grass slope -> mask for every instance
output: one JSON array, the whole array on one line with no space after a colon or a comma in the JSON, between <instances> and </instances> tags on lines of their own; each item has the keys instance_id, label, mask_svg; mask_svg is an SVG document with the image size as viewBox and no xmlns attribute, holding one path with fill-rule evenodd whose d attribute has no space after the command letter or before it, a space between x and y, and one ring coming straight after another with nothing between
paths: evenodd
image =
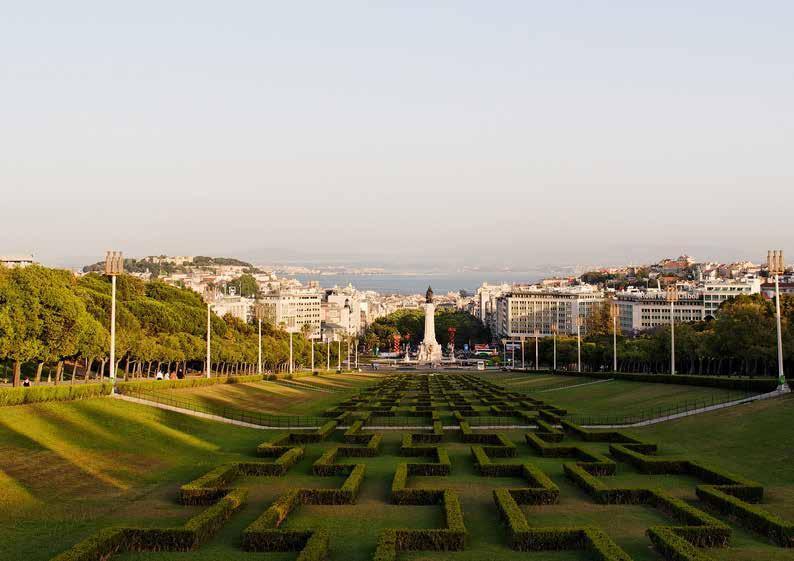
<instances>
[{"instance_id":1,"label":"grass slope","mask_svg":"<svg viewBox=\"0 0 794 561\"><path fill-rule=\"evenodd\" d=\"M578 387L568 388L543 393L538 396L544 400L566 409L576 414L600 416L611 415L632 415L647 412L662 411L680 404L688 403L720 402L749 395L747 393L722 389L680 385L658 384L618 380L612 380Z\"/></svg>"},{"instance_id":2,"label":"grass slope","mask_svg":"<svg viewBox=\"0 0 794 561\"><path fill-rule=\"evenodd\" d=\"M0 558L45 561L99 528L117 523L164 527L179 524L203 507L182 507L175 502L177 487L223 462L252 457L254 447L273 434L216 423L116 400L99 399L76 402L10 407L0 410L0 506ZM639 437L659 441L662 455L685 454L760 481L768 486L764 508L794 519L794 443L789 435L794 398L785 398L702 415L632 432ZM439 527L442 515L438 507L396 506L388 502L395 465L407 459L398 456L401 432L387 432L381 456L370 458L346 458L344 462L368 465L357 505L344 507L316 506L299 507L285 522L285 528L324 527L331 531L331 560L362 561L371 559L379 531L386 527ZM477 561L484 559L566 561L587 559L583 552L518 552L510 550L491 495L495 487L524 486L521 479L481 477L475 472L468 445L461 442L458 432L448 431L443 445L448 449L454 470L449 477L411 477L410 487L450 487L459 493L470 538L466 551L438 553L401 553L399 559ZM545 471L562 490L559 505L523 508L530 524L539 526L586 524L602 528L637 561L659 561L643 532L648 526L671 521L659 511L641 506L598 505L564 476L561 458L540 458L523 440L523 432L509 432L508 437L517 444L518 457L494 462L531 462ZM247 478L237 483L250 489L249 502L210 543L191 553L132 553L114 558L123 561L235 561L295 559L295 553L248 554L239 549L240 532L263 512L273 500L291 486L322 487L339 486L341 478L312 476L311 465L326 449L343 440L337 432L330 442L307 445L305 457L283 478ZM731 548L708 552L716 558L735 561L764 560L794 560L794 551L776 547L734 526L735 539ZM697 505L693 489L698 480L683 476L647 476L620 462L616 476L604 479L608 484L662 488ZM304 402L304 407L319 407L317 400L342 399L347 393L307 392L315 398ZM588 450L607 453L607 443L581 443ZM260 390L248 389L254 404ZM653 393L658 385L640 384Z\"/></svg>"},{"instance_id":3,"label":"grass slope","mask_svg":"<svg viewBox=\"0 0 794 561\"><path fill-rule=\"evenodd\" d=\"M290 381L282 382L267 381L239 384L222 384L192 388L157 390L159 394L195 404L208 409L221 412L225 408L277 415L300 415L309 416L316 415L363 388L375 383L381 378L368 375L354 374L342 374L325 376L308 376L297 378L293 385Z\"/></svg>"}]
</instances>

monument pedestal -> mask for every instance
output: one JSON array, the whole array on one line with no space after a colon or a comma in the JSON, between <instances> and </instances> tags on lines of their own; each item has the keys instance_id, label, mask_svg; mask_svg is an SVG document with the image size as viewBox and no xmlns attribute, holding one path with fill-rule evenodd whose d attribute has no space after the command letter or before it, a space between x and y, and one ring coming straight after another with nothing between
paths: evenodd
<instances>
[{"instance_id":1,"label":"monument pedestal","mask_svg":"<svg viewBox=\"0 0 794 561\"><path fill-rule=\"evenodd\" d=\"M435 337L434 315L435 309L433 301L433 293L432 288L428 288L426 296L426 304L424 305L425 313L425 328L424 339L420 346L417 362L427 364L436 364L441 362L442 358L442 349Z\"/></svg>"}]
</instances>

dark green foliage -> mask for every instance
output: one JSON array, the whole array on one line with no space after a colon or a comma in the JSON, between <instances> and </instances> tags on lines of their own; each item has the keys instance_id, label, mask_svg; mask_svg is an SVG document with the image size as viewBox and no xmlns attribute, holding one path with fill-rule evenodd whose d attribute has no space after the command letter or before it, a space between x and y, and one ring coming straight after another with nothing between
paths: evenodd
<instances>
[{"instance_id":1,"label":"dark green foliage","mask_svg":"<svg viewBox=\"0 0 794 561\"><path fill-rule=\"evenodd\" d=\"M111 394L113 384L105 383L100 384L46 386L7 388L0 388L0 406L8 406L55 401L67 401L105 396Z\"/></svg>"},{"instance_id":2,"label":"dark green foliage","mask_svg":"<svg viewBox=\"0 0 794 561\"><path fill-rule=\"evenodd\" d=\"M743 526L772 540L784 547L794 547L794 525L774 515L731 494L735 492L741 492L741 486L724 486L720 487L709 485L701 485L696 488L696 492L699 499L735 520Z\"/></svg>"}]
</instances>

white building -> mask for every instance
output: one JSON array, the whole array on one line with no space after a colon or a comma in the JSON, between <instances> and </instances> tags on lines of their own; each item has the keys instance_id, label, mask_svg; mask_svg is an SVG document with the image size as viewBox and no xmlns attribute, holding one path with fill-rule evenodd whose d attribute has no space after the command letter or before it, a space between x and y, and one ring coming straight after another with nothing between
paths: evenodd
<instances>
[{"instance_id":1,"label":"white building","mask_svg":"<svg viewBox=\"0 0 794 561\"><path fill-rule=\"evenodd\" d=\"M248 322L252 318L253 308L255 301L252 299L234 295L218 295L212 301L212 309L218 316L222 317L228 314L244 322Z\"/></svg>"},{"instance_id":2,"label":"white building","mask_svg":"<svg viewBox=\"0 0 794 561\"><path fill-rule=\"evenodd\" d=\"M616 294L616 301L619 311L619 320L621 331L626 334L656 327L670 324L671 307L665 291L651 289L645 292L635 291L620 292ZM696 321L702 321L705 317L705 308L702 294L698 292L681 292L673 307L673 316L676 323Z\"/></svg>"},{"instance_id":3,"label":"white building","mask_svg":"<svg viewBox=\"0 0 794 561\"><path fill-rule=\"evenodd\" d=\"M308 337L320 337L322 298L322 293L314 289L295 289L287 291L282 290L277 292L263 295L258 302L261 306L264 320L269 322L276 326L281 326L288 331L301 332L308 328Z\"/></svg>"},{"instance_id":4,"label":"white building","mask_svg":"<svg viewBox=\"0 0 794 561\"><path fill-rule=\"evenodd\" d=\"M706 282L703 286L701 290L703 297L705 312L705 317L715 318L720 305L727 300L735 297L741 294L757 294L761 292L761 279L757 277L752 276L742 281L722 281Z\"/></svg>"},{"instance_id":5,"label":"white building","mask_svg":"<svg viewBox=\"0 0 794 561\"><path fill-rule=\"evenodd\" d=\"M8 268L23 268L34 264L33 255L7 255L5 256L0 256L0 264Z\"/></svg>"},{"instance_id":6,"label":"white building","mask_svg":"<svg viewBox=\"0 0 794 561\"><path fill-rule=\"evenodd\" d=\"M590 285L582 285L568 288L546 289L534 286L510 291L497 298L496 330L492 332L498 337L518 338L523 337L533 337L536 329L543 336L552 336L554 326L559 334L575 334L577 330L576 317L588 318L595 306L600 305L604 298L602 291ZM586 334L586 325L582 325L582 334Z\"/></svg>"}]
</instances>

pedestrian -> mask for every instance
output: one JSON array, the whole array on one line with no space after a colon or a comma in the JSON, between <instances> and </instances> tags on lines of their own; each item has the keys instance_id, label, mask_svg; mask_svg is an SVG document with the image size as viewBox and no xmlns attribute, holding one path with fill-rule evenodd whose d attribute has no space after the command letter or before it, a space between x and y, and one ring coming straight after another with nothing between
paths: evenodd
<instances>
[{"instance_id":1,"label":"pedestrian","mask_svg":"<svg viewBox=\"0 0 794 561\"><path fill-rule=\"evenodd\" d=\"M159 368L156 374L156 380L162 380L164 379L164 375L162 371Z\"/></svg>"},{"instance_id":2,"label":"pedestrian","mask_svg":"<svg viewBox=\"0 0 794 561\"><path fill-rule=\"evenodd\" d=\"M29 377L26 376L23 381L23 387L31 387L31 382L29 378Z\"/></svg>"}]
</instances>

